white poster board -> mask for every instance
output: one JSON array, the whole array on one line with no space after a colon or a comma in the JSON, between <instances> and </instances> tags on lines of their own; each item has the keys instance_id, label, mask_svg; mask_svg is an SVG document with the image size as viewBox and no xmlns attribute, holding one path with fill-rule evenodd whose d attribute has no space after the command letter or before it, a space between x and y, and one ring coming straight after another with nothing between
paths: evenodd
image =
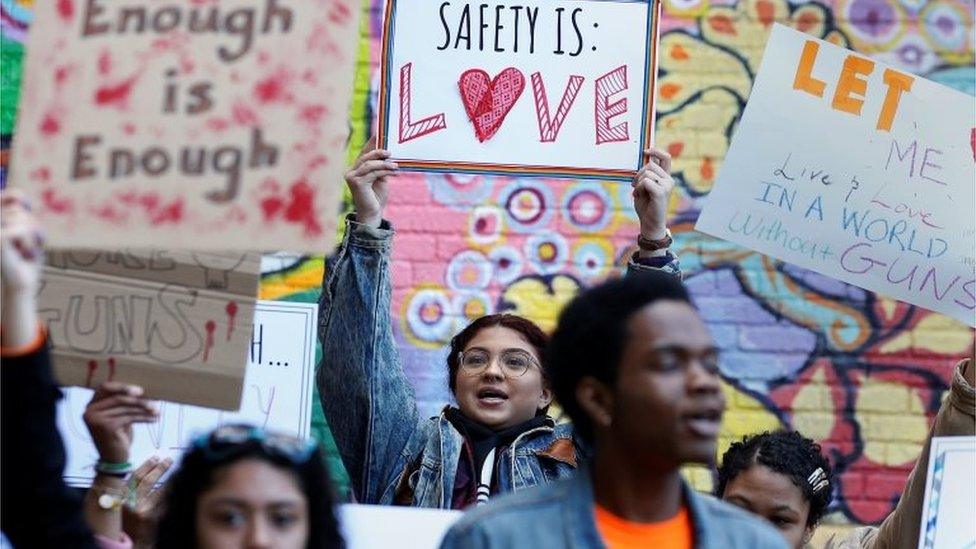
<instances>
[{"instance_id":1,"label":"white poster board","mask_svg":"<svg viewBox=\"0 0 976 549\"><path fill-rule=\"evenodd\" d=\"M976 199L976 136L973 97L896 70L862 56L777 24L772 32L750 98L715 185L707 200L695 229L872 291L951 316L976 327L976 223L973 210Z\"/></svg>"},{"instance_id":2,"label":"white poster board","mask_svg":"<svg viewBox=\"0 0 976 549\"><path fill-rule=\"evenodd\" d=\"M317 304L268 301L257 301L241 407L237 413L160 401L155 403L161 416L156 424L141 424L134 426L135 439L131 451L130 461L137 466L152 456L178 458L196 436L225 423L243 422L305 438L309 437L314 381ZM92 390L72 387L64 389L65 398L58 406L58 425L67 450L66 482L76 486L90 485L98 455L82 419L83 412L92 395Z\"/></svg>"},{"instance_id":3,"label":"white poster board","mask_svg":"<svg viewBox=\"0 0 976 549\"><path fill-rule=\"evenodd\" d=\"M32 14L11 164L10 185L28 192L52 248L99 248L110 242L113 247L208 250L252 250L285 249L322 254L333 250L348 127L347 113L352 93L358 41L360 3L355 0L304 1L237 0L162 2L154 0L61 0L30 3Z\"/></svg>"},{"instance_id":4,"label":"white poster board","mask_svg":"<svg viewBox=\"0 0 976 549\"><path fill-rule=\"evenodd\" d=\"M976 547L976 523L972 520L976 513L976 501L973 490L976 485L976 436L956 436L952 437L936 437L932 439L929 460L918 547L922 549L961 549Z\"/></svg>"},{"instance_id":5,"label":"white poster board","mask_svg":"<svg viewBox=\"0 0 976 549\"><path fill-rule=\"evenodd\" d=\"M388 0L386 9L379 104L379 143L393 154L401 169L616 179L630 179L643 162L642 151L652 142L660 1L527 0L516 5L494 1Z\"/></svg>"},{"instance_id":6,"label":"white poster board","mask_svg":"<svg viewBox=\"0 0 976 549\"><path fill-rule=\"evenodd\" d=\"M461 511L355 504L340 505L339 516L341 529L348 549L377 549L395 547L409 547L413 549L437 549L445 533L462 515Z\"/></svg>"}]
</instances>

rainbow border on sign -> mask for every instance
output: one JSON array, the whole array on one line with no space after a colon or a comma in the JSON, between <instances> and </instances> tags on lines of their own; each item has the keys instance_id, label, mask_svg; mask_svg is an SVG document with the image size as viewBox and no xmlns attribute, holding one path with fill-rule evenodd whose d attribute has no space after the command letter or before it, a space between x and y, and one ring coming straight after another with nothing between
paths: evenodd
<instances>
[{"instance_id":1,"label":"rainbow border on sign","mask_svg":"<svg viewBox=\"0 0 976 549\"><path fill-rule=\"evenodd\" d=\"M661 0L649 0L650 7L647 11L646 40L648 46L645 56L644 100L642 104L642 139L639 146L634 170L578 168L561 166L439 161L408 159L395 159L402 171L419 171L441 173L468 173L496 175L612 180L629 181L644 163L644 150L650 147L653 142L655 125L656 85L658 65L659 27L661 12ZM389 128L391 65L395 27L394 16L397 0L387 0L382 32L381 70L378 103L378 116L377 141L383 149L388 147ZM633 3L622 0L617 3Z\"/></svg>"}]
</instances>

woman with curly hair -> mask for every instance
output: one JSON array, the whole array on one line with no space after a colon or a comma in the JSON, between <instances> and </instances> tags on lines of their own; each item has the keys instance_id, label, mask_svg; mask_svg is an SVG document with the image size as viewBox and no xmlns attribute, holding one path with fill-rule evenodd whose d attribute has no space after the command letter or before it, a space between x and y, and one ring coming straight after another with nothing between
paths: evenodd
<instances>
[{"instance_id":1,"label":"woman with curly hair","mask_svg":"<svg viewBox=\"0 0 976 549\"><path fill-rule=\"evenodd\" d=\"M766 518L779 530L793 547L801 547L808 542L831 500L831 467L818 445L795 431L778 431L751 435L731 445L724 455L718 473L717 497Z\"/></svg>"},{"instance_id":2,"label":"woman with curly hair","mask_svg":"<svg viewBox=\"0 0 976 549\"><path fill-rule=\"evenodd\" d=\"M775 525L794 547L799 549L809 542L830 501L834 486L831 468L819 445L796 432L779 431L751 435L731 445L723 456L715 496L764 517ZM976 435L976 396L973 389L976 384L976 339L969 357L957 363L954 369L948 397L944 399L896 507L878 527L869 526L856 529L841 539L832 538L827 546L834 549L915 548L918 540L928 465L931 437Z\"/></svg>"}]
</instances>

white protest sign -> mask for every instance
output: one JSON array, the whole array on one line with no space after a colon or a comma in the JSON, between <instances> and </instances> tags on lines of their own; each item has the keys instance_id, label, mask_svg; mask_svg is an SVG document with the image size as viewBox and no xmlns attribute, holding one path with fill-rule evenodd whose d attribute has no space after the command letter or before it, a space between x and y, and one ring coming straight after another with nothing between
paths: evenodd
<instances>
[{"instance_id":1,"label":"white protest sign","mask_svg":"<svg viewBox=\"0 0 976 549\"><path fill-rule=\"evenodd\" d=\"M208 250L252 250L279 249L324 253L332 249L341 191L350 102L358 41L360 3L354 0L202 0L171 2L152 0L63 0L31 3L33 16L29 35L9 183L28 192L53 248L98 248L110 243L114 247Z\"/></svg>"},{"instance_id":2,"label":"white protest sign","mask_svg":"<svg viewBox=\"0 0 976 549\"><path fill-rule=\"evenodd\" d=\"M931 445L918 547L922 549L956 549L976 546L976 524L972 521L976 514L976 503L973 496L973 487L976 483L976 437L971 436L933 437Z\"/></svg>"},{"instance_id":3,"label":"white protest sign","mask_svg":"<svg viewBox=\"0 0 976 549\"><path fill-rule=\"evenodd\" d=\"M437 549L446 531L463 515L460 511L354 504L346 504L339 507L339 520L348 549L372 549L407 546L413 549Z\"/></svg>"},{"instance_id":4,"label":"white protest sign","mask_svg":"<svg viewBox=\"0 0 976 549\"><path fill-rule=\"evenodd\" d=\"M309 437L314 377L317 310L317 304L268 301L258 301L255 312L252 338L244 386L244 393L240 410L236 413L161 401L156 403L160 416L157 423L134 425L135 437L129 460L136 466L151 456L178 458L196 435L205 433L222 424L242 422L304 438ZM99 456L81 417L92 394L91 389L64 388L65 398L59 405L58 425L66 447L68 458L64 476L69 485L88 486L94 475L93 467Z\"/></svg>"},{"instance_id":5,"label":"white protest sign","mask_svg":"<svg viewBox=\"0 0 976 549\"><path fill-rule=\"evenodd\" d=\"M772 31L753 90L723 166L698 221L696 229L866 289L951 316L976 327L976 217L972 214L976 197L976 131L974 127L974 98L900 71L778 24Z\"/></svg>"},{"instance_id":6,"label":"white protest sign","mask_svg":"<svg viewBox=\"0 0 976 549\"><path fill-rule=\"evenodd\" d=\"M433 171L503 173L613 179L629 179L643 162L642 152L652 141L660 2L561 0L529 0L516 6L497 2L406 0L387 1L379 105L379 143L396 158L400 168Z\"/></svg>"}]
</instances>

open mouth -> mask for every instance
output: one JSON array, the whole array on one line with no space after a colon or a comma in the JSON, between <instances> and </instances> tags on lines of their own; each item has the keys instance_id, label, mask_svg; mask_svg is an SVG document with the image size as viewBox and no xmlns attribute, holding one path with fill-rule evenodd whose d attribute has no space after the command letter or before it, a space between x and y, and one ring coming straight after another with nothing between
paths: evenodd
<instances>
[{"instance_id":1,"label":"open mouth","mask_svg":"<svg viewBox=\"0 0 976 549\"><path fill-rule=\"evenodd\" d=\"M720 430L722 413L717 409L706 409L683 415L682 419L686 427L694 434L701 437L706 437L713 438L717 436Z\"/></svg>"},{"instance_id":2,"label":"open mouth","mask_svg":"<svg viewBox=\"0 0 976 549\"><path fill-rule=\"evenodd\" d=\"M492 405L501 404L509 398L505 392L496 388L483 388L477 392L478 401L483 404Z\"/></svg>"}]
</instances>

